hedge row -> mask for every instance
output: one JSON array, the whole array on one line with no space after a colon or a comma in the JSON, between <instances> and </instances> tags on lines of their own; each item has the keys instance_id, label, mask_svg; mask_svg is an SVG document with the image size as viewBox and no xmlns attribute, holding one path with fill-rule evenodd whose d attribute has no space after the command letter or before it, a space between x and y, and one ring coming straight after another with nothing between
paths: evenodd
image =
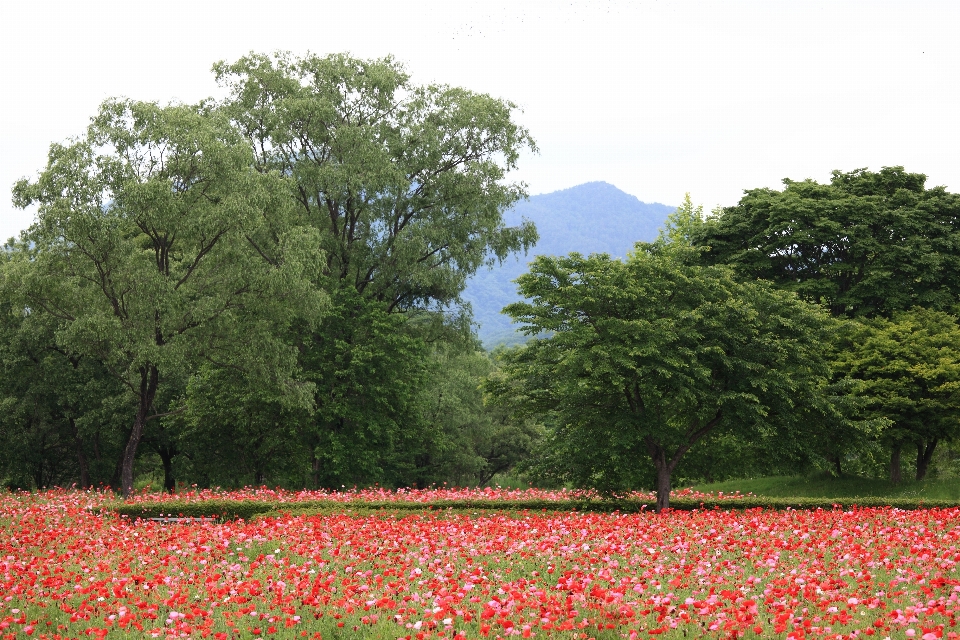
<instances>
[{"instance_id":1,"label":"hedge row","mask_svg":"<svg viewBox=\"0 0 960 640\"><path fill-rule=\"evenodd\" d=\"M613 498L604 500L512 500L506 501L484 500L438 500L429 502L363 501L341 502L319 500L295 502L212 500L188 502L173 501L131 504L119 502L110 503L104 506L104 510L128 518L189 517L212 517L224 519L250 519L256 516L289 514L319 515L351 513L362 514L385 512L398 514L449 511L458 512L501 511L520 512L527 511L568 512L572 511L633 513L654 510L653 500ZM889 507L907 510L930 508L948 508L960 506L959 502L916 498L778 498L749 496L737 499L713 500L675 499L669 504L673 510L713 509L740 510L761 508L778 510L789 509L805 510L862 507Z\"/></svg>"},{"instance_id":2,"label":"hedge row","mask_svg":"<svg viewBox=\"0 0 960 640\"><path fill-rule=\"evenodd\" d=\"M107 503L101 508L107 512L111 512L120 516L134 519L143 518L182 517L212 517L224 519L249 519L258 514L274 510L278 507L275 502L260 501L232 500L225 499L221 500L146 502L133 504L120 502Z\"/></svg>"}]
</instances>

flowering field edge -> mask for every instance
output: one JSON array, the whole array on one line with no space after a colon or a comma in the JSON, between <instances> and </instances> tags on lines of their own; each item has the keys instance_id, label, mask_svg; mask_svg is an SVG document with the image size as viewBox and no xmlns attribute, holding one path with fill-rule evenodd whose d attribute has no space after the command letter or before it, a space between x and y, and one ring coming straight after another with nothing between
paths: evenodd
<instances>
[{"instance_id":1,"label":"flowering field edge","mask_svg":"<svg viewBox=\"0 0 960 640\"><path fill-rule=\"evenodd\" d=\"M367 638L378 640L646 640L757 638L856 640L895 638L960 640L960 508L905 509L830 501L829 508L750 508L788 503L738 495L677 494L677 503L699 506L663 514L562 511L563 506L616 508L618 501L559 492L442 489L426 491L291 492L261 488L230 492L203 489L176 495L135 494L128 505L162 506L164 516L176 516L179 509L245 506L250 519L164 523L115 515L100 508L115 497L111 492L57 490L0 494L0 640L53 640L139 638L234 640ZM646 494L634 494L632 503L645 505ZM537 498L543 510L527 509Z\"/></svg>"},{"instance_id":2,"label":"flowering field edge","mask_svg":"<svg viewBox=\"0 0 960 640\"><path fill-rule=\"evenodd\" d=\"M245 519L275 515L369 514L379 512L394 514L440 511L470 512L477 511L517 512L530 511L563 512L635 513L653 510L655 501L631 498L609 499L535 500L511 499L489 500L438 500L423 502L357 500L353 501L305 500L294 502L222 499L196 500L169 500L131 502L107 502L97 508L106 512L129 518L194 517L211 517L225 519ZM746 496L735 499L677 499L670 502L671 509L682 511L723 509L728 510L766 509L777 510L792 509L799 510L867 508L887 507L906 510L933 508L952 508L960 506L956 501L901 498L781 498Z\"/></svg>"}]
</instances>

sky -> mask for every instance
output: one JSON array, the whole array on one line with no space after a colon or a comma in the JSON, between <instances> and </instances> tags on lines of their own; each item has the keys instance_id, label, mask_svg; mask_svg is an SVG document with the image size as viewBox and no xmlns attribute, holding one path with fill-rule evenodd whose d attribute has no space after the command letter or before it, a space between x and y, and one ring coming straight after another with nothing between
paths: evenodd
<instances>
[{"instance_id":1,"label":"sky","mask_svg":"<svg viewBox=\"0 0 960 640\"><path fill-rule=\"evenodd\" d=\"M348 53L365 59L392 55L404 63L415 84L442 83L491 94L518 104L515 118L532 132L540 151L523 155L512 179L525 182L531 195L604 180L645 201L678 205L686 192L706 209L736 204L745 189L780 186L783 178L829 180L831 171L900 165L928 176L928 184L960 192L960 40L954 33L960 18L960 2L759 1L546 1L370 2L217 2L168 0L164 2L30 0L0 7L0 77L4 91L0 106L0 240L14 236L33 222L36 211L14 209L9 189L20 177L34 178L43 169L49 144L81 135L103 99L122 96L140 100L192 102L220 94L209 68L218 60L232 61L249 52Z\"/></svg>"}]
</instances>

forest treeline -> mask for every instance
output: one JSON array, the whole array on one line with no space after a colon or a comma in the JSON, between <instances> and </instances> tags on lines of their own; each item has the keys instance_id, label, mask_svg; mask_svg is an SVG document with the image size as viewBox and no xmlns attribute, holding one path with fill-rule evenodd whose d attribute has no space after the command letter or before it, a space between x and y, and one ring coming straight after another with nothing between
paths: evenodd
<instances>
[{"instance_id":1,"label":"forest treeline","mask_svg":"<svg viewBox=\"0 0 960 640\"><path fill-rule=\"evenodd\" d=\"M527 193L506 176L535 144L507 101L452 86L415 84L395 60L253 54L213 68L226 97L193 105L105 101L84 135L51 147L46 168L12 188L16 206L37 208L36 223L5 246L0 267L0 478L8 487L111 486L129 496L140 477L163 478L163 485L329 487L482 484L513 470L541 483L571 484L611 491L654 486L665 508L671 482L820 469L888 476L897 483L908 457L919 480L960 429L960 329L955 315L960 291L960 198L899 167L834 173L830 184L786 181L784 190L748 190L738 204L706 216L687 199L655 242L639 244L625 261L601 255L539 256L517 283L524 300L505 309L531 338L524 346L487 353L481 349L461 295L470 274L535 245L537 230L527 220L508 227L503 213Z\"/></svg>"},{"instance_id":2,"label":"forest treeline","mask_svg":"<svg viewBox=\"0 0 960 640\"><path fill-rule=\"evenodd\" d=\"M38 207L37 222L4 250L2 292L2 476L10 486L109 485L130 494L137 472L162 465L168 489L177 481L222 486L264 483L322 487L375 484L482 483L526 454L538 434L537 425L506 421L503 412L482 407L479 382L493 364L477 345L459 298L469 273L536 242L533 224L503 225L503 211L526 193L504 177L534 140L513 118L514 104L457 87L415 85L395 60L253 54L213 70L227 98L188 106L114 100L105 102L84 135L51 147L47 165L36 180L22 180L13 187L14 204Z\"/></svg>"},{"instance_id":3,"label":"forest treeline","mask_svg":"<svg viewBox=\"0 0 960 640\"><path fill-rule=\"evenodd\" d=\"M786 181L784 190L748 190L738 205L705 216L688 198L671 216L657 241L638 244L625 261L602 255L538 256L518 282L523 300L504 309L534 339L500 356L501 367L485 382L490 397L519 417L543 419L549 427L531 467L541 478L615 492L639 486L656 486L658 510L667 507L674 474L689 480L759 476L816 469L887 477L899 484L908 457L917 480L925 479L937 451L947 453L946 470L957 456L948 447L960 434L960 327L957 323L960 198L940 187L926 189L924 176L896 167L833 173L830 184Z\"/></svg>"}]
</instances>

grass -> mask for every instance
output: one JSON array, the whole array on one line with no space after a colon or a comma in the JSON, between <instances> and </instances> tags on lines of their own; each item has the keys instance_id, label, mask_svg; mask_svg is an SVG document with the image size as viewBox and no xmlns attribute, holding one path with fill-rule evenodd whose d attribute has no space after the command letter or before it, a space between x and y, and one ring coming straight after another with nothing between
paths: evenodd
<instances>
[{"instance_id":1,"label":"grass","mask_svg":"<svg viewBox=\"0 0 960 640\"><path fill-rule=\"evenodd\" d=\"M732 493L738 491L767 497L816 498L846 498L867 497L890 498L919 498L960 501L960 478L929 479L919 482L906 480L898 485L893 485L887 480L848 476L834 477L827 474L816 474L807 476L771 477L731 480L717 483L697 485L695 489L706 492L717 492Z\"/></svg>"}]
</instances>

